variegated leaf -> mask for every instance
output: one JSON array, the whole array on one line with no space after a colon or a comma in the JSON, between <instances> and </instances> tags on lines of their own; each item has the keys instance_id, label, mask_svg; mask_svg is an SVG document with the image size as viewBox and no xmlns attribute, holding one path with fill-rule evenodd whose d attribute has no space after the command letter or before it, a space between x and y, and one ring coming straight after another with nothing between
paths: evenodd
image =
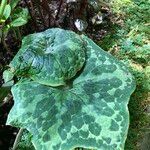
<instances>
[{"instance_id":1,"label":"variegated leaf","mask_svg":"<svg viewBox=\"0 0 150 150\"><path fill-rule=\"evenodd\" d=\"M130 96L136 87L132 76L124 65L109 54L105 52L91 40L85 36L81 36L81 39L86 42L86 49L85 66L80 70L80 74L76 75L72 80L72 83L61 86L54 87L41 84L38 80L33 78L29 79L20 80L17 84L13 86L12 91L15 103L8 117L7 124L15 125L22 128L26 128L33 136L32 141L36 149L37 150L71 150L76 147L81 147L102 150L123 150L125 141L126 140L129 123L129 114L127 106ZM50 35L53 30L46 30ZM69 31L63 31L64 36ZM47 66L42 67L47 69Z\"/></svg>"}]
</instances>

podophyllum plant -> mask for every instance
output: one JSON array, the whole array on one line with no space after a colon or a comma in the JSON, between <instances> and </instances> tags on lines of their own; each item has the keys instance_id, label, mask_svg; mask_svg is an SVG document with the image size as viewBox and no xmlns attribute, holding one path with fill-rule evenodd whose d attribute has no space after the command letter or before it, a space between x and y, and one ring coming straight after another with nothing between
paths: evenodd
<instances>
[{"instance_id":1,"label":"podophyllum plant","mask_svg":"<svg viewBox=\"0 0 150 150\"><path fill-rule=\"evenodd\" d=\"M36 33L31 35L26 36L23 40L21 48L10 64L10 69L4 72L4 78L6 82L14 76L17 76L18 82L11 88L15 103L8 116L7 124L26 129L32 134L32 142L36 150L70 150L76 147L81 147L102 150L122 150L127 136L127 132L129 124L129 115L127 105L131 94L135 88L135 84L132 76L124 65L119 61L96 45L91 39L83 35L78 35L73 32L57 28L52 28L40 33Z\"/></svg>"}]
</instances>

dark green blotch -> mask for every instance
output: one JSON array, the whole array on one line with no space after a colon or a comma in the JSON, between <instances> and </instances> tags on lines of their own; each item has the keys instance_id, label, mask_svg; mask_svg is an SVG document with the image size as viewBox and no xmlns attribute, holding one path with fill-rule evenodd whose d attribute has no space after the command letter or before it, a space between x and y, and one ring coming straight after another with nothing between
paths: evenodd
<instances>
[{"instance_id":1,"label":"dark green blotch","mask_svg":"<svg viewBox=\"0 0 150 150\"><path fill-rule=\"evenodd\" d=\"M114 109L117 110L121 110L121 106L117 103L115 103Z\"/></svg>"},{"instance_id":2,"label":"dark green blotch","mask_svg":"<svg viewBox=\"0 0 150 150\"><path fill-rule=\"evenodd\" d=\"M118 114L115 119L117 122L121 121L122 119L121 115Z\"/></svg>"},{"instance_id":3,"label":"dark green blotch","mask_svg":"<svg viewBox=\"0 0 150 150\"><path fill-rule=\"evenodd\" d=\"M59 63L60 63L63 68L64 66L67 71L69 68L69 63L68 58L69 56L67 55L71 54L67 52L72 50L68 47L70 46L64 45L63 45L59 48L61 51L58 56Z\"/></svg>"},{"instance_id":4,"label":"dark green blotch","mask_svg":"<svg viewBox=\"0 0 150 150\"><path fill-rule=\"evenodd\" d=\"M116 65L112 64L113 65L105 65L107 72L111 72L112 73L117 69Z\"/></svg>"},{"instance_id":5,"label":"dark green blotch","mask_svg":"<svg viewBox=\"0 0 150 150\"><path fill-rule=\"evenodd\" d=\"M95 67L95 61L96 63L97 59L93 57L93 59L91 56L90 60L90 64L91 62Z\"/></svg>"},{"instance_id":6,"label":"dark green blotch","mask_svg":"<svg viewBox=\"0 0 150 150\"><path fill-rule=\"evenodd\" d=\"M110 84L115 88L116 88L122 85L122 81L119 79L115 77L114 76L111 80L110 78Z\"/></svg>"},{"instance_id":7,"label":"dark green blotch","mask_svg":"<svg viewBox=\"0 0 150 150\"><path fill-rule=\"evenodd\" d=\"M83 114L83 118L85 123L88 124L95 121L95 118L92 116L85 114Z\"/></svg>"},{"instance_id":8,"label":"dark green blotch","mask_svg":"<svg viewBox=\"0 0 150 150\"><path fill-rule=\"evenodd\" d=\"M91 93L97 93L99 90L100 92L101 84L98 83L100 82L87 81L89 82L86 82L83 87L83 88L87 95L91 95Z\"/></svg>"},{"instance_id":9,"label":"dark green blotch","mask_svg":"<svg viewBox=\"0 0 150 150\"><path fill-rule=\"evenodd\" d=\"M37 103L36 108L33 114L33 118L37 118L44 112L48 110L49 110L50 107L49 100L50 99L44 98L42 100Z\"/></svg>"},{"instance_id":10,"label":"dark green blotch","mask_svg":"<svg viewBox=\"0 0 150 150\"><path fill-rule=\"evenodd\" d=\"M54 106L49 110L48 108L48 113L46 117L48 120L48 118L52 118L54 116L58 113L58 108L55 106Z\"/></svg>"},{"instance_id":11,"label":"dark green blotch","mask_svg":"<svg viewBox=\"0 0 150 150\"><path fill-rule=\"evenodd\" d=\"M122 102L126 100L127 98L128 100L128 91L127 90L124 92L127 92L123 94L120 96L121 97L116 100L121 103Z\"/></svg>"},{"instance_id":12,"label":"dark green blotch","mask_svg":"<svg viewBox=\"0 0 150 150\"><path fill-rule=\"evenodd\" d=\"M124 130L124 128L127 128L128 124L128 123L125 118L126 117L125 115L121 123L122 128L123 126L122 130Z\"/></svg>"},{"instance_id":13,"label":"dark green blotch","mask_svg":"<svg viewBox=\"0 0 150 150\"><path fill-rule=\"evenodd\" d=\"M103 140L108 144L112 143L111 142L111 138L106 137L102 137Z\"/></svg>"},{"instance_id":14,"label":"dark green blotch","mask_svg":"<svg viewBox=\"0 0 150 150\"><path fill-rule=\"evenodd\" d=\"M64 113L61 117L63 124L66 125L71 121L71 117L70 113L66 112L67 113Z\"/></svg>"},{"instance_id":15,"label":"dark green blotch","mask_svg":"<svg viewBox=\"0 0 150 150\"><path fill-rule=\"evenodd\" d=\"M94 138L89 138L85 140L83 139L86 143L87 146L91 147L95 147L96 144L97 146L96 139Z\"/></svg>"},{"instance_id":16,"label":"dark green blotch","mask_svg":"<svg viewBox=\"0 0 150 150\"><path fill-rule=\"evenodd\" d=\"M47 142L50 141L51 138L49 134L48 133L47 131L43 137L43 142Z\"/></svg>"},{"instance_id":17,"label":"dark green blotch","mask_svg":"<svg viewBox=\"0 0 150 150\"><path fill-rule=\"evenodd\" d=\"M78 131L70 134L73 136L71 137L75 138L79 138L79 132Z\"/></svg>"},{"instance_id":18,"label":"dark green blotch","mask_svg":"<svg viewBox=\"0 0 150 150\"><path fill-rule=\"evenodd\" d=\"M124 92L120 89L116 89L115 93L114 94L114 95L116 98L121 97L121 96L123 93Z\"/></svg>"},{"instance_id":19,"label":"dark green blotch","mask_svg":"<svg viewBox=\"0 0 150 150\"><path fill-rule=\"evenodd\" d=\"M99 107L105 108L103 107L108 107L107 103L105 101L101 100L99 103ZM97 107L98 107L98 106L97 105Z\"/></svg>"},{"instance_id":20,"label":"dark green blotch","mask_svg":"<svg viewBox=\"0 0 150 150\"><path fill-rule=\"evenodd\" d=\"M45 131L47 130L56 123L57 119L55 117L47 119L44 123L43 121L42 127L42 130Z\"/></svg>"},{"instance_id":21,"label":"dark green blotch","mask_svg":"<svg viewBox=\"0 0 150 150\"><path fill-rule=\"evenodd\" d=\"M101 126L99 124L95 123L91 123L90 125L89 123L89 131L93 134L97 136L99 136L101 131Z\"/></svg>"},{"instance_id":22,"label":"dark green blotch","mask_svg":"<svg viewBox=\"0 0 150 150\"><path fill-rule=\"evenodd\" d=\"M50 126L49 121L47 121L45 120L42 125L42 130L44 131L48 130L48 129Z\"/></svg>"},{"instance_id":23,"label":"dark green blotch","mask_svg":"<svg viewBox=\"0 0 150 150\"><path fill-rule=\"evenodd\" d=\"M71 123L69 123L64 127L67 132L70 132L71 128Z\"/></svg>"},{"instance_id":24,"label":"dark green blotch","mask_svg":"<svg viewBox=\"0 0 150 150\"><path fill-rule=\"evenodd\" d=\"M100 61L105 62L106 61L106 57L105 57L101 55L101 56L98 57Z\"/></svg>"},{"instance_id":25,"label":"dark green blotch","mask_svg":"<svg viewBox=\"0 0 150 150\"><path fill-rule=\"evenodd\" d=\"M61 143L58 144L54 146L53 147L54 150L59 150L60 148Z\"/></svg>"},{"instance_id":26,"label":"dark green blotch","mask_svg":"<svg viewBox=\"0 0 150 150\"><path fill-rule=\"evenodd\" d=\"M70 100L69 102L68 100L67 106L68 112L66 113L71 113L69 114L73 115L81 111L82 107L82 102L80 101L76 101Z\"/></svg>"},{"instance_id":27,"label":"dark green blotch","mask_svg":"<svg viewBox=\"0 0 150 150\"><path fill-rule=\"evenodd\" d=\"M109 129L112 131L118 131L119 130L119 126L116 121L112 119L111 121L111 125Z\"/></svg>"},{"instance_id":28,"label":"dark green blotch","mask_svg":"<svg viewBox=\"0 0 150 150\"><path fill-rule=\"evenodd\" d=\"M39 117L37 120L37 128L40 128L41 127L44 120L44 118L40 116Z\"/></svg>"},{"instance_id":29,"label":"dark green blotch","mask_svg":"<svg viewBox=\"0 0 150 150\"><path fill-rule=\"evenodd\" d=\"M80 137L77 142L77 145L84 145L88 146L89 145L87 139L84 139ZM92 146L91 145L91 147L92 147Z\"/></svg>"},{"instance_id":30,"label":"dark green blotch","mask_svg":"<svg viewBox=\"0 0 150 150\"><path fill-rule=\"evenodd\" d=\"M46 118L49 119L49 127L53 126L55 123L56 125L57 119L55 116L51 118Z\"/></svg>"},{"instance_id":31,"label":"dark green blotch","mask_svg":"<svg viewBox=\"0 0 150 150\"><path fill-rule=\"evenodd\" d=\"M102 84L102 88L104 85L108 85L109 84L109 80L107 79L102 79L98 82L101 86Z\"/></svg>"},{"instance_id":32,"label":"dark green blotch","mask_svg":"<svg viewBox=\"0 0 150 150\"><path fill-rule=\"evenodd\" d=\"M89 132L87 131L80 130L79 133L82 138L87 138L89 134Z\"/></svg>"},{"instance_id":33,"label":"dark green blotch","mask_svg":"<svg viewBox=\"0 0 150 150\"><path fill-rule=\"evenodd\" d=\"M103 109L102 114L103 115L110 117L114 114L114 110L108 107L107 107Z\"/></svg>"},{"instance_id":34,"label":"dark green blotch","mask_svg":"<svg viewBox=\"0 0 150 150\"><path fill-rule=\"evenodd\" d=\"M97 145L98 143L98 147L99 147L103 144L103 140L98 140Z\"/></svg>"},{"instance_id":35,"label":"dark green blotch","mask_svg":"<svg viewBox=\"0 0 150 150\"><path fill-rule=\"evenodd\" d=\"M62 128L59 127L58 130L58 132L62 140L66 140L67 136L67 132Z\"/></svg>"},{"instance_id":36,"label":"dark green blotch","mask_svg":"<svg viewBox=\"0 0 150 150\"><path fill-rule=\"evenodd\" d=\"M117 146L117 144L114 144L110 146L115 150L116 150Z\"/></svg>"},{"instance_id":37,"label":"dark green blotch","mask_svg":"<svg viewBox=\"0 0 150 150\"><path fill-rule=\"evenodd\" d=\"M111 95L106 91L102 91L101 89L99 99L106 98L104 97L109 97ZM106 102L105 101L105 103L106 103Z\"/></svg>"},{"instance_id":38,"label":"dark green blotch","mask_svg":"<svg viewBox=\"0 0 150 150\"><path fill-rule=\"evenodd\" d=\"M110 95L106 97L104 97L104 100L107 102L114 102L115 99L114 96Z\"/></svg>"},{"instance_id":39,"label":"dark green blotch","mask_svg":"<svg viewBox=\"0 0 150 150\"><path fill-rule=\"evenodd\" d=\"M99 75L103 73L101 69L101 67L97 67L95 68L90 72L94 75Z\"/></svg>"},{"instance_id":40,"label":"dark green blotch","mask_svg":"<svg viewBox=\"0 0 150 150\"><path fill-rule=\"evenodd\" d=\"M99 90L103 93L108 91L112 89L114 87L112 85L108 83L109 84L103 84L102 82L101 86L101 90L99 87ZM99 84L100 84L100 83L99 82Z\"/></svg>"},{"instance_id":41,"label":"dark green blotch","mask_svg":"<svg viewBox=\"0 0 150 150\"><path fill-rule=\"evenodd\" d=\"M129 77L126 81L126 82L130 83L132 81Z\"/></svg>"},{"instance_id":42,"label":"dark green blotch","mask_svg":"<svg viewBox=\"0 0 150 150\"><path fill-rule=\"evenodd\" d=\"M83 118L81 117L76 118L78 119L73 120L73 125L77 128L79 129L82 128L82 127L84 124Z\"/></svg>"},{"instance_id":43,"label":"dark green blotch","mask_svg":"<svg viewBox=\"0 0 150 150\"><path fill-rule=\"evenodd\" d=\"M121 142L121 135L117 137L117 142Z\"/></svg>"},{"instance_id":44,"label":"dark green blotch","mask_svg":"<svg viewBox=\"0 0 150 150\"><path fill-rule=\"evenodd\" d=\"M22 107L25 108L29 107L27 106L30 105L31 101L30 102L28 101L34 99L34 97L33 96L27 97L27 95L25 99L22 103Z\"/></svg>"}]
</instances>

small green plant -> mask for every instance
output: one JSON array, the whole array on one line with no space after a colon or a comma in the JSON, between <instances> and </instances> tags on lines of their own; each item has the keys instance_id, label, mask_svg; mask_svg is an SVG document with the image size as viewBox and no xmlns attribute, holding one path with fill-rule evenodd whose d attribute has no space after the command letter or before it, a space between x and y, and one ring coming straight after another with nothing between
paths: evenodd
<instances>
[{"instance_id":1,"label":"small green plant","mask_svg":"<svg viewBox=\"0 0 150 150\"><path fill-rule=\"evenodd\" d=\"M87 37L83 35L78 35L73 32L57 28L53 28L40 33L33 34L28 36L23 39L22 46L10 64L10 68L4 74L4 78L6 82L12 78L12 74L19 80L11 89L15 103L8 117L7 124L26 129L31 134L30 138L36 150L70 150L79 147L102 150L118 150L123 149L127 134L129 123L129 115L127 106L130 96L135 88L135 82L125 65L103 50Z\"/></svg>"},{"instance_id":2,"label":"small green plant","mask_svg":"<svg viewBox=\"0 0 150 150\"><path fill-rule=\"evenodd\" d=\"M24 8L17 7L16 9L16 7L18 3L21 0L11 0L8 4L7 0L2 0L0 6L0 42L2 41L5 48L7 49L7 46L5 42L5 39L9 31L10 30L12 29L15 33L17 39L17 36L18 30L15 28L18 27L22 26L26 24L29 18L28 13L28 9ZM20 36L19 33L18 36Z\"/></svg>"}]
</instances>

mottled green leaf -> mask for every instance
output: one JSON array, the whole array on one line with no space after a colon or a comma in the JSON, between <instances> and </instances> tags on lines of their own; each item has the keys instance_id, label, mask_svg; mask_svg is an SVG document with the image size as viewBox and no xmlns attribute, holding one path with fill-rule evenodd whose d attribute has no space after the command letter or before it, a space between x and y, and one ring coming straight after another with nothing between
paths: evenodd
<instances>
[{"instance_id":1,"label":"mottled green leaf","mask_svg":"<svg viewBox=\"0 0 150 150\"><path fill-rule=\"evenodd\" d=\"M36 65L41 60L39 53L43 56L44 63L40 71L37 66L39 73L33 72L34 77L30 75L28 69L28 76L23 75L28 79L21 79L17 84L12 87L12 92L15 103L8 117L7 123L18 127L25 128L33 135L32 140L34 147L38 150L71 150L76 147L81 147L102 150L122 150L126 139L129 122L129 114L127 106L131 94L135 88L135 84L132 76L124 65L109 54L105 52L91 40L85 36L80 36L85 45L83 46L77 35L72 32L59 29L52 29L39 34L36 34L37 38L35 38L35 34L25 38L21 49L12 62L10 66L14 67L16 71L15 73L25 68L27 63L34 61L30 58L35 58ZM47 61L47 53L42 54L46 45L42 44L46 35L50 42L52 38L54 38L53 47L57 47L54 50L55 54L60 62L61 42L66 46L66 41L68 41L66 49L70 48L67 54L74 48L73 44L79 43L77 50L81 50L84 46L86 54L85 57L86 62L79 74L72 79L73 83L62 86L55 87L49 86L43 82L44 81L50 81L53 76L50 72L49 63L52 59L50 56ZM75 66L74 57L77 55L68 55L69 58L65 57L64 61L70 59L72 60L68 68L71 70ZM60 79L57 76L57 72L64 76L59 69L66 66L62 62L59 68L55 67L51 68L57 71L55 72L56 78L55 82ZM78 51L78 60L84 56L82 52ZM19 55L23 57L21 61L18 66ZM37 47L32 45L34 43L36 43ZM42 51L39 45L43 46ZM57 35L54 33L58 30ZM67 71L65 67L63 71ZM48 78L44 77L48 74ZM43 77L43 81L39 77Z\"/></svg>"},{"instance_id":2,"label":"mottled green leaf","mask_svg":"<svg viewBox=\"0 0 150 150\"><path fill-rule=\"evenodd\" d=\"M23 40L22 47L14 59L9 66L13 67L16 73L15 74L23 76L27 76L32 79L39 83L40 83L53 86L64 85L66 81L73 77L83 66L85 61L85 52L84 43L80 36L70 31L67 31L59 29L55 29L51 30L51 29L44 32L30 35L24 38Z\"/></svg>"}]
</instances>

